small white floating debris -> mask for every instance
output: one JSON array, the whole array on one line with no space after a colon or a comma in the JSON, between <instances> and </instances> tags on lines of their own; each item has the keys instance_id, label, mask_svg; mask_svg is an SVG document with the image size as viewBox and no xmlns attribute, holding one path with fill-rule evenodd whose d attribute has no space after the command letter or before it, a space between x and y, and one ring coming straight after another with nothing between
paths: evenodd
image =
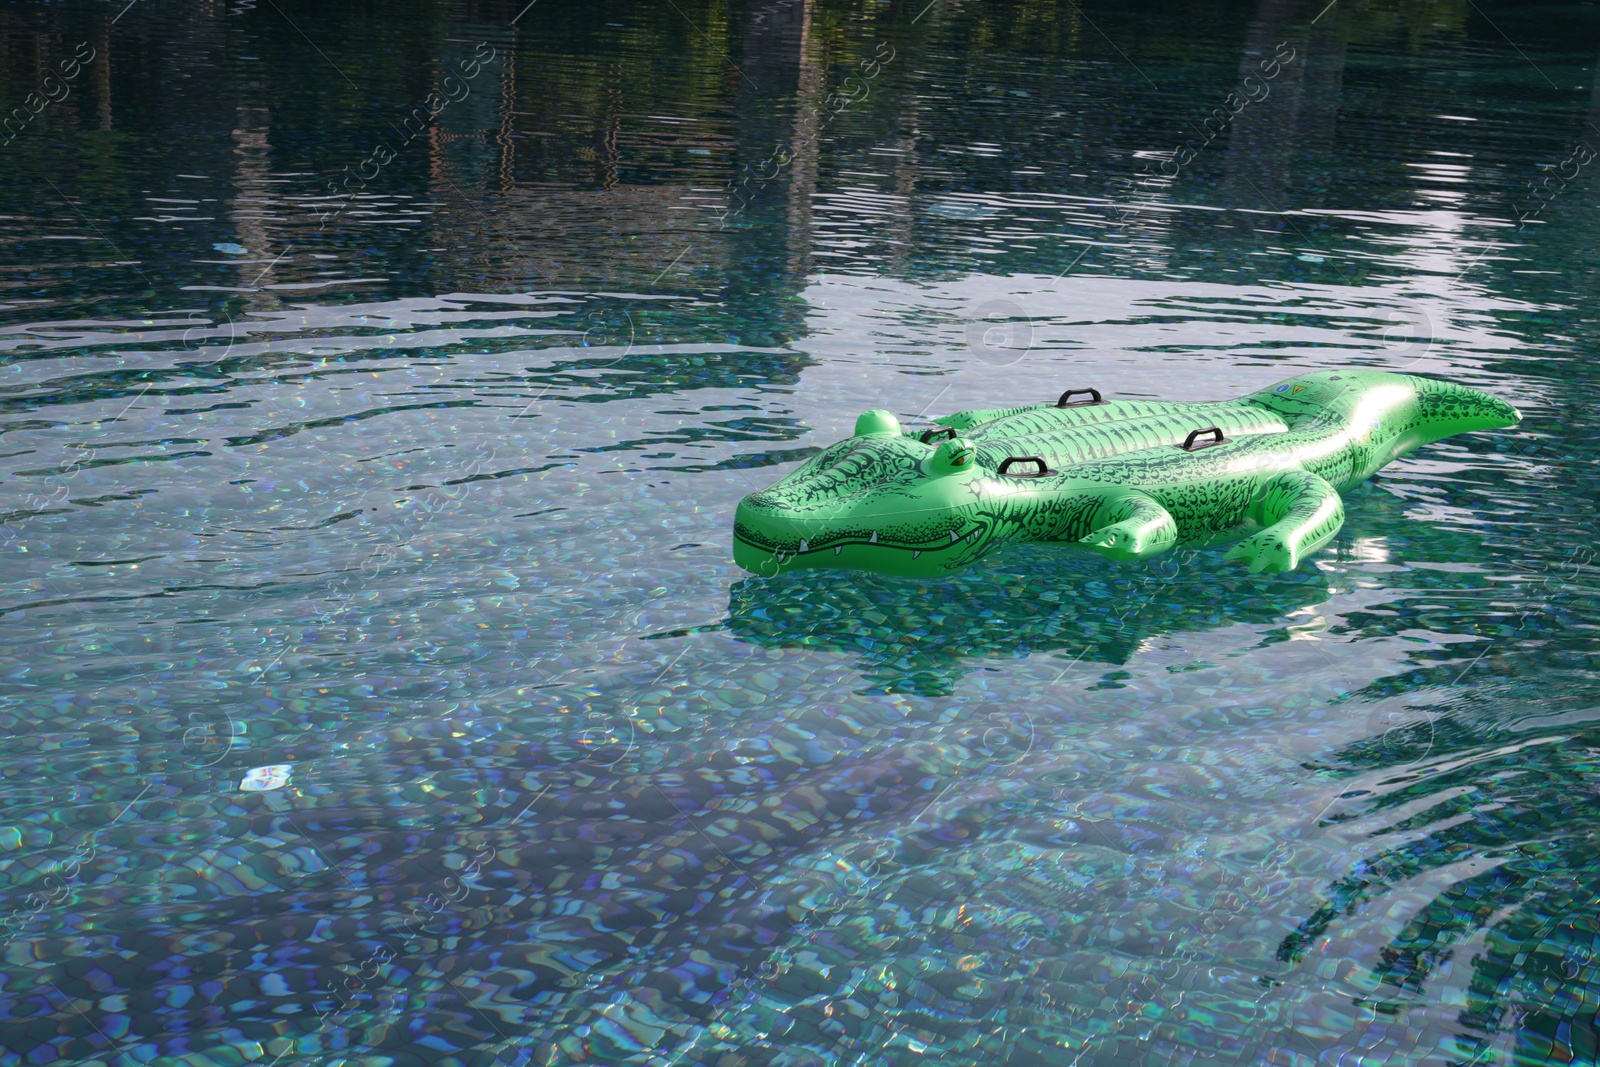
<instances>
[{"instance_id":1,"label":"small white floating debris","mask_svg":"<svg viewBox=\"0 0 1600 1067\"><path fill-rule=\"evenodd\" d=\"M292 770L292 765L269 765L250 769L244 776L239 785L240 791L259 792L280 789L288 784Z\"/></svg>"}]
</instances>

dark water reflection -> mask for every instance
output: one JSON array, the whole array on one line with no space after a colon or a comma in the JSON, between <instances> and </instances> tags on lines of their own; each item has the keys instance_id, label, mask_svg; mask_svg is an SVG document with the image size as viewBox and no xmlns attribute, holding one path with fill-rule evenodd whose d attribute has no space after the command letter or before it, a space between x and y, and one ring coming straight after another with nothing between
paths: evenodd
<instances>
[{"instance_id":1,"label":"dark water reflection","mask_svg":"<svg viewBox=\"0 0 1600 1067\"><path fill-rule=\"evenodd\" d=\"M1168 634L1240 626L1267 626L1330 597L1328 582L1322 573L1296 574L1264 582L1224 571L1217 551L1176 554L1148 568L1110 568L1086 554L1034 549L1016 553L1004 568L983 568L944 580L911 582L848 572L777 578L748 578L733 587L727 624L733 635L765 646L821 649L853 655L864 679L886 691L948 696L959 691L961 679L985 662L1061 652L1071 662L1120 667ZM1117 671L1108 671L1100 684L1114 685ZM1269 631L1262 640L1282 639Z\"/></svg>"},{"instance_id":2,"label":"dark water reflection","mask_svg":"<svg viewBox=\"0 0 1600 1067\"><path fill-rule=\"evenodd\" d=\"M1398 0L1155 4L818 0L333 4L289 0L69 0L0 10L0 94L12 115L0 207L0 1064L455 1064L1234 1064L1591 1062L1595 1051L1596 531L1595 200L1600 34L1593 7ZM1121 396L1225 398L1311 368L1352 363L1443 375L1498 392L1525 411L1521 428L1434 444L1351 494L1340 538L1294 575L1247 576L1205 549L1135 568L1033 547L934 583L835 573L752 578L727 559L732 506L881 406L907 421L1093 386Z\"/></svg>"}]
</instances>

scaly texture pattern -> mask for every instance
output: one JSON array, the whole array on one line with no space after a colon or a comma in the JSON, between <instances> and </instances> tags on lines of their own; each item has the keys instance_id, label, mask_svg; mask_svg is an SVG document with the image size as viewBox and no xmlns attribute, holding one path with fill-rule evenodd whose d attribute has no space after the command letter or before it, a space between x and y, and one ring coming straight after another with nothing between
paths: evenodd
<instances>
[{"instance_id":1,"label":"scaly texture pattern","mask_svg":"<svg viewBox=\"0 0 1600 1067\"><path fill-rule=\"evenodd\" d=\"M1190 403L1116 400L963 412L936 421L946 429L920 435L905 432L888 411L861 415L853 437L824 450L778 483L741 501L734 522L735 561L758 574L809 566L851 567L907 575L932 575L958 569L1007 544L1021 542L1074 543L1119 560L1146 558L1175 546L1245 536L1227 555L1258 571L1289 571L1334 536L1343 522L1341 494L1405 452L1452 434L1514 425L1520 417L1512 406L1478 390L1417 376L1344 369L1298 376L1235 401Z\"/></svg>"}]
</instances>

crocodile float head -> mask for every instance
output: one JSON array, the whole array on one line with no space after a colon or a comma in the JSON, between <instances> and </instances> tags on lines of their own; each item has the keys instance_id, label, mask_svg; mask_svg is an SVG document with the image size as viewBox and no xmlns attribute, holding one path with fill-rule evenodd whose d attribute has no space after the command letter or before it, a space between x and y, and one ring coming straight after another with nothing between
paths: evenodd
<instances>
[{"instance_id":1,"label":"crocodile float head","mask_svg":"<svg viewBox=\"0 0 1600 1067\"><path fill-rule=\"evenodd\" d=\"M961 413L937 420L947 428L918 436L904 432L892 413L875 409L860 416L853 436L820 452L772 487L744 498L735 517L734 558L744 569L769 574L797 567L842 567L916 576L952 571L1009 542L1073 542L1116 559L1142 558L1181 542L1208 540L1235 526L1277 523L1294 510L1279 498L1321 490L1334 496L1405 452L1451 434L1515 424L1516 409L1485 393L1432 379L1377 371L1346 370L1305 374L1235 401L1192 403L1100 399ZM1317 546L1304 538L1260 566L1281 570ZM1326 506L1316 513L1320 545L1338 528ZM1296 476L1268 491L1268 481L1291 470Z\"/></svg>"},{"instance_id":2,"label":"crocodile float head","mask_svg":"<svg viewBox=\"0 0 1600 1067\"><path fill-rule=\"evenodd\" d=\"M894 414L878 409L859 416L854 437L827 448L769 489L745 497L737 509L735 525L735 562L749 570L768 574L795 566L838 566L916 575L951 569L921 564L924 551L943 554L962 537L955 515L978 498L971 489L988 480L972 442L958 438L933 446L903 432Z\"/></svg>"}]
</instances>

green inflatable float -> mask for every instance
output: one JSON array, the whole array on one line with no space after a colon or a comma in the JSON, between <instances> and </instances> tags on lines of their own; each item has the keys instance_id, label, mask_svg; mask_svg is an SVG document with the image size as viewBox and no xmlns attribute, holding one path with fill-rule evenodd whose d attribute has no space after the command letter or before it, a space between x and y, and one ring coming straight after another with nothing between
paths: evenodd
<instances>
[{"instance_id":1,"label":"green inflatable float","mask_svg":"<svg viewBox=\"0 0 1600 1067\"><path fill-rule=\"evenodd\" d=\"M854 437L825 449L772 487L744 498L736 511L734 560L747 570L767 574L799 567L843 567L914 576L948 573L1010 543L1077 543L1115 560L1146 559L1179 544L1202 544L1246 534L1227 554L1255 571L1289 571L1334 536L1344 520L1340 493L1417 447L1457 433L1513 426L1521 417L1513 406L1475 389L1415 376L1368 370L1340 370L1301 375L1235 401L1189 403L1103 399L1096 390L1071 390L1053 404L963 412L936 420L943 428L909 435L888 411L869 411L858 418Z\"/></svg>"}]
</instances>

